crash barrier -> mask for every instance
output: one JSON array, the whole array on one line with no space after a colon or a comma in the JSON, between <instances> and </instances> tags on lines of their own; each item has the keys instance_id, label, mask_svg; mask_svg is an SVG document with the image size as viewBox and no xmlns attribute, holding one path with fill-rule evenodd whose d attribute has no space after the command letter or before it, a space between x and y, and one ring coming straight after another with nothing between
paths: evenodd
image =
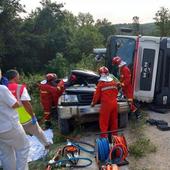
<instances>
[{"instance_id":1,"label":"crash barrier","mask_svg":"<svg viewBox=\"0 0 170 170\"><path fill-rule=\"evenodd\" d=\"M54 156L48 163L46 167L46 170L51 170L57 168L64 167L68 167L73 168L71 167L78 168L84 168L90 166L92 164L92 160L88 158L80 156L80 152L81 150L88 153L93 154L94 154L94 146L88 143L80 141L73 141L67 140L67 144L61 149L60 149L56 152ZM91 150L89 150L85 147L84 146L92 147L91 148ZM83 164L80 164L79 160L83 160Z\"/></svg>"},{"instance_id":2,"label":"crash barrier","mask_svg":"<svg viewBox=\"0 0 170 170\"><path fill-rule=\"evenodd\" d=\"M96 160L99 167L100 170L100 167L108 165L108 166L115 165L113 164L119 165L119 166L128 164L128 162L126 159L128 155L128 150L126 140L123 134L119 135L113 135L111 136L112 138L110 142L110 144L108 138L97 138L96 141ZM110 133L109 131L108 133Z\"/></svg>"}]
</instances>

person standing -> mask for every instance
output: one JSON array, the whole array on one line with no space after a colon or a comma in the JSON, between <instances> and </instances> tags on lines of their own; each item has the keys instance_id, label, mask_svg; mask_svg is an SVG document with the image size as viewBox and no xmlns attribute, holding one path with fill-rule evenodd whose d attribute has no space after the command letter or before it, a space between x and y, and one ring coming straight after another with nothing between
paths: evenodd
<instances>
[{"instance_id":1,"label":"person standing","mask_svg":"<svg viewBox=\"0 0 170 170\"><path fill-rule=\"evenodd\" d=\"M18 113L14 109L19 107L19 104L15 98L11 93L6 86L2 85L0 85L0 149L1 153L0 155L0 159L2 162L2 166L4 170L28 170L28 164L27 162L29 150L29 142L27 138L24 130L18 120Z\"/></svg>"},{"instance_id":2,"label":"person standing","mask_svg":"<svg viewBox=\"0 0 170 170\"><path fill-rule=\"evenodd\" d=\"M52 125L51 120L51 116L52 110L56 110L55 111L56 114L58 104L58 100L60 96L61 96L64 91L65 88L63 87L65 86L63 80L62 80L57 83L56 84L57 79L57 75L54 73L47 73L45 77L46 79L40 82L39 86L40 94L40 101L43 108L44 113L43 116L43 122L45 123L45 127L46 129L51 128Z\"/></svg>"},{"instance_id":3,"label":"person standing","mask_svg":"<svg viewBox=\"0 0 170 170\"><path fill-rule=\"evenodd\" d=\"M91 105L92 107L96 105L99 101L101 105L100 109L99 122L99 124L101 132L114 131L116 131L118 128L118 108L117 103L118 87L118 83L115 81L110 77L109 76L109 71L107 67L103 66L99 69L100 78L95 92L96 93L94 93ZM107 133L105 134L101 134L101 137L108 137ZM117 133L112 133L115 134Z\"/></svg>"},{"instance_id":4,"label":"person standing","mask_svg":"<svg viewBox=\"0 0 170 170\"><path fill-rule=\"evenodd\" d=\"M120 79L122 90L123 93L125 97L126 97L129 104L131 113L134 113L136 117L136 119L139 119L141 115L140 114L138 111L138 110L134 103L133 98L133 88L131 82L131 72L129 68L127 67L126 62L125 62L120 58L122 57L117 56L112 59L112 65L114 65L118 66L119 70Z\"/></svg>"},{"instance_id":5,"label":"person standing","mask_svg":"<svg viewBox=\"0 0 170 170\"><path fill-rule=\"evenodd\" d=\"M19 119L26 133L33 135L35 135L39 140L45 147L47 149L49 149L50 144L45 136L43 131L39 125L37 121L36 117L33 111L32 106L30 102L31 99L29 95L25 85L23 84L18 84L19 82L19 74L17 70L15 70L11 69L6 72L6 77L9 79L8 88L19 102L21 106L17 109L17 111L19 115Z\"/></svg>"}]
</instances>

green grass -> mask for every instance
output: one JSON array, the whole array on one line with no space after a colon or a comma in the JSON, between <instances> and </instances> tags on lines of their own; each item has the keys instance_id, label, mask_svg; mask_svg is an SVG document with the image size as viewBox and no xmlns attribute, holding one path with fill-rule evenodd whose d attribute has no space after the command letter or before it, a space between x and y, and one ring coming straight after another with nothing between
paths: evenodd
<instances>
[{"instance_id":1,"label":"green grass","mask_svg":"<svg viewBox=\"0 0 170 170\"><path fill-rule=\"evenodd\" d=\"M142 112L142 119L140 121L132 120L130 122L130 131L133 138L133 142L129 145L129 151L130 155L134 157L136 159L138 159L142 157L147 155L147 154L156 152L157 148L156 147L152 142L144 133L144 132L146 128L146 122L147 114L144 112Z\"/></svg>"},{"instance_id":2,"label":"green grass","mask_svg":"<svg viewBox=\"0 0 170 170\"><path fill-rule=\"evenodd\" d=\"M152 143L146 136L142 136L138 138L137 137L136 141L129 146L129 151L130 155L132 155L137 159L142 157L145 156L150 153L156 152L156 146L152 144Z\"/></svg>"}]
</instances>

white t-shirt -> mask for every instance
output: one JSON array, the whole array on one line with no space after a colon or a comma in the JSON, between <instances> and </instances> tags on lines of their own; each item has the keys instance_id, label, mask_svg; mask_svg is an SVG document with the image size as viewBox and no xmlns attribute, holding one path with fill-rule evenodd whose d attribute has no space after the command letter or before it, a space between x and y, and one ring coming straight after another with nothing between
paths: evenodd
<instances>
[{"instance_id":1,"label":"white t-shirt","mask_svg":"<svg viewBox=\"0 0 170 170\"><path fill-rule=\"evenodd\" d=\"M2 85L0 85L0 133L2 133L10 130L18 125L18 114L12 107L16 102L17 100L16 99L8 89L6 86Z\"/></svg>"}]
</instances>

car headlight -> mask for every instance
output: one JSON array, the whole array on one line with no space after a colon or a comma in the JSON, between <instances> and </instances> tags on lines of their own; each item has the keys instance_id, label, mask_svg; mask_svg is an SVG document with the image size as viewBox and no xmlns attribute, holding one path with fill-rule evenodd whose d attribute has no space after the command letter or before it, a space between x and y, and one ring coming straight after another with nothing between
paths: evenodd
<instances>
[{"instance_id":1,"label":"car headlight","mask_svg":"<svg viewBox=\"0 0 170 170\"><path fill-rule=\"evenodd\" d=\"M62 95L59 99L59 103L58 101L59 105L62 105L67 104L65 105L73 103L78 103L78 100L77 95L70 95L66 94Z\"/></svg>"}]
</instances>

